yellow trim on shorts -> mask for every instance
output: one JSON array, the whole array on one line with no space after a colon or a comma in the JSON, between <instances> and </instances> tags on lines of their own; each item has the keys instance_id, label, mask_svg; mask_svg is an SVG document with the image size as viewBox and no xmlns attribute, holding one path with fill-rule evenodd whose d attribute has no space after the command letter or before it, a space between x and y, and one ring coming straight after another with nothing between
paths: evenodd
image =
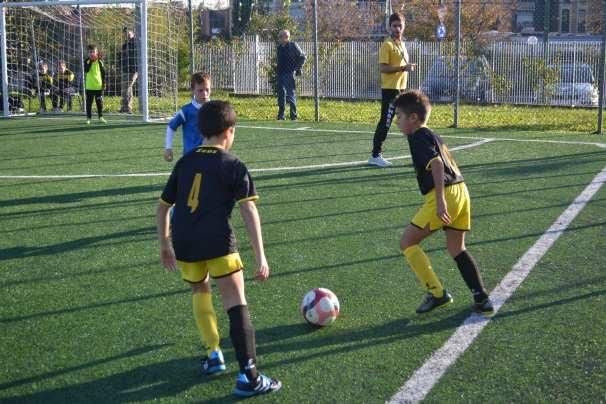
<instances>
[{"instance_id":1,"label":"yellow trim on shorts","mask_svg":"<svg viewBox=\"0 0 606 404\"><path fill-rule=\"evenodd\" d=\"M173 206L173 203L170 203L165 201L161 198L159 198L159 201L160 203L169 207Z\"/></svg>"},{"instance_id":2,"label":"yellow trim on shorts","mask_svg":"<svg viewBox=\"0 0 606 404\"><path fill-rule=\"evenodd\" d=\"M425 228L429 225L430 230L433 231L443 228L450 228L461 231L467 231L471 228L470 205L469 196L465 182L455 184L444 187L444 196L446 200L448 212L451 218L451 224L444 224L437 215L437 206L436 202L435 189L426 194L424 203L418 210L412 219L411 224L421 229Z\"/></svg>"},{"instance_id":3,"label":"yellow trim on shorts","mask_svg":"<svg viewBox=\"0 0 606 404\"><path fill-rule=\"evenodd\" d=\"M236 252L220 257L193 262L176 261L180 270L182 279L191 283L198 283L204 280L209 273L212 278L219 278L227 276L244 269L239 253Z\"/></svg>"},{"instance_id":4,"label":"yellow trim on shorts","mask_svg":"<svg viewBox=\"0 0 606 404\"><path fill-rule=\"evenodd\" d=\"M248 201L257 201L259 198L258 194L253 196L247 197L239 200L236 202L240 203Z\"/></svg>"}]
</instances>

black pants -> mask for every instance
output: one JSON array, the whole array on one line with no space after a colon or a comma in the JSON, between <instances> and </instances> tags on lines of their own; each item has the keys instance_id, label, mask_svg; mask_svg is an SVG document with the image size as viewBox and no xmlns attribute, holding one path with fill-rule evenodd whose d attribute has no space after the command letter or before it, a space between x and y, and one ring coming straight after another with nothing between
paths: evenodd
<instances>
[{"instance_id":1,"label":"black pants","mask_svg":"<svg viewBox=\"0 0 606 404\"><path fill-rule=\"evenodd\" d=\"M392 89L381 89L381 116L376 128L373 140L373 145L372 156L376 157L383 151L382 146L387 136L395 113L393 102L400 93L400 90Z\"/></svg>"},{"instance_id":2,"label":"black pants","mask_svg":"<svg viewBox=\"0 0 606 404\"><path fill-rule=\"evenodd\" d=\"M86 110L87 118L91 120L92 114L92 107L93 99L96 103L98 115L100 119L103 115L103 90L90 90L86 89Z\"/></svg>"},{"instance_id":3,"label":"black pants","mask_svg":"<svg viewBox=\"0 0 606 404\"><path fill-rule=\"evenodd\" d=\"M55 95L58 105L57 107L61 110L63 110L63 108L66 101L67 103L67 110L70 111L72 110L72 98L69 89L64 89L60 88L56 91Z\"/></svg>"}]
</instances>

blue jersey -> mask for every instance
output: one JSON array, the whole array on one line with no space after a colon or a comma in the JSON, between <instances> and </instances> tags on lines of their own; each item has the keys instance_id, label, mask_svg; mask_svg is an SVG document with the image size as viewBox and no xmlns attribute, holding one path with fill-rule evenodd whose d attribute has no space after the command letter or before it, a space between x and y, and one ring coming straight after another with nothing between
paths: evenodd
<instances>
[{"instance_id":1,"label":"blue jersey","mask_svg":"<svg viewBox=\"0 0 606 404\"><path fill-rule=\"evenodd\" d=\"M183 155L187 154L190 151L201 145L203 141L198 125L198 112L201 105L194 99L193 101L183 106L171 120L168 125L173 131L177 130L179 126L183 125Z\"/></svg>"}]
</instances>

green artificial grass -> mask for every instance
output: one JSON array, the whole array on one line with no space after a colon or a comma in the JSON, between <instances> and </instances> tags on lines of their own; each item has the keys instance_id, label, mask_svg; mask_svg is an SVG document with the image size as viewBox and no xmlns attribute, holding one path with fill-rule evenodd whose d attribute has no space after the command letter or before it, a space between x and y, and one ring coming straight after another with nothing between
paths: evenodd
<instances>
[{"instance_id":1,"label":"green artificial grass","mask_svg":"<svg viewBox=\"0 0 606 404\"><path fill-rule=\"evenodd\" d=\"M165 124L144 124L113 119L106 125L83 126L80 119L20 119L0 121L0 175L158 174L138 177L0 179L0 217L4 236L0 242L0 345L0 400L4 402L230 402L237 368L228 333L228 321L217 294L214 302L229 371L212 379L198 375L201 347L192 317L189 287L175 274L166 274L159 265L154 219L156 202L173 164L162 159ZM256 402L352 402L381 403L387 401L468 316L471 296L445 250L443 233L438 232L422 244L442 281L455 297L454 305L423 317L413 313L424 293L397 248L401 232L422 201L409 159L394 160L395 167L380 170L362 164L299 170L265 171L273 168L364 161L368 157L374 123L271 123L241 119L233 150L250 168L261 199L258 204L271 274L266 284L252 281L254 258L236 209L233 220L246 270L248 300L257 336L259 368L285 383L281 392L252 400ZM441 379L427 397L429 402L571 402L598 402L604 398L604 304L605 189L599 191L478 338ZM451 149L486 137L497 140L454 153L471 192L473 224L466 243L481 267L486 286L492 290L606 164L606 149L594 145L550 142L604 142L603 137L579 134L565 129L533 131L443 127L436 125ZM338 294L342 314L332 326L318 330L307 326L298 310L303 294L315 287L326 287ZM391 133L386 144L386 157L408 156L408 146L399 134ZM181 143L176 137L175 152L180 155Z\"/></svg>"}]
</instances>

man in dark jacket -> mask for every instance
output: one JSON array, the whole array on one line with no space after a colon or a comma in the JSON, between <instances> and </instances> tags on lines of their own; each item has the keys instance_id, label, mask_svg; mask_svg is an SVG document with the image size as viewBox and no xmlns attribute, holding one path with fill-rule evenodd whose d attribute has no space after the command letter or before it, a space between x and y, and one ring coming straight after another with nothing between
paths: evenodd
<instances>
[{"instance_id":1,"label":"man in dark jacket","mask_svg":"<svg viewBox=\"0 0 606 404\"><path fill-rule=\"evenodd\" d=\"M306 57L300 48L296 43L290 41L290 32L286 30L281 30L278 36L279 43L277 49L277 88L278 106L279 110L277 120L285 120L285 100L290 105L290 120L297 120L297 112L295 92L295 80L294 75L300 76L302 67L305 61Z\"/></svg>"},{"instance_id":2,"label":"man in dark jacket","mask_svg":"<svg viewBox=\"0 0 606 404\"><path fill-rule=\"evenodd\" d=\"M134 31L124 28L124 31L126 35L126 42L122 45L121 56L121 93L122 99L120 112L127 113L132 113L132 108L133 88L138 76L138 65L136 43Z\"/></svg>"}]
</instances>

